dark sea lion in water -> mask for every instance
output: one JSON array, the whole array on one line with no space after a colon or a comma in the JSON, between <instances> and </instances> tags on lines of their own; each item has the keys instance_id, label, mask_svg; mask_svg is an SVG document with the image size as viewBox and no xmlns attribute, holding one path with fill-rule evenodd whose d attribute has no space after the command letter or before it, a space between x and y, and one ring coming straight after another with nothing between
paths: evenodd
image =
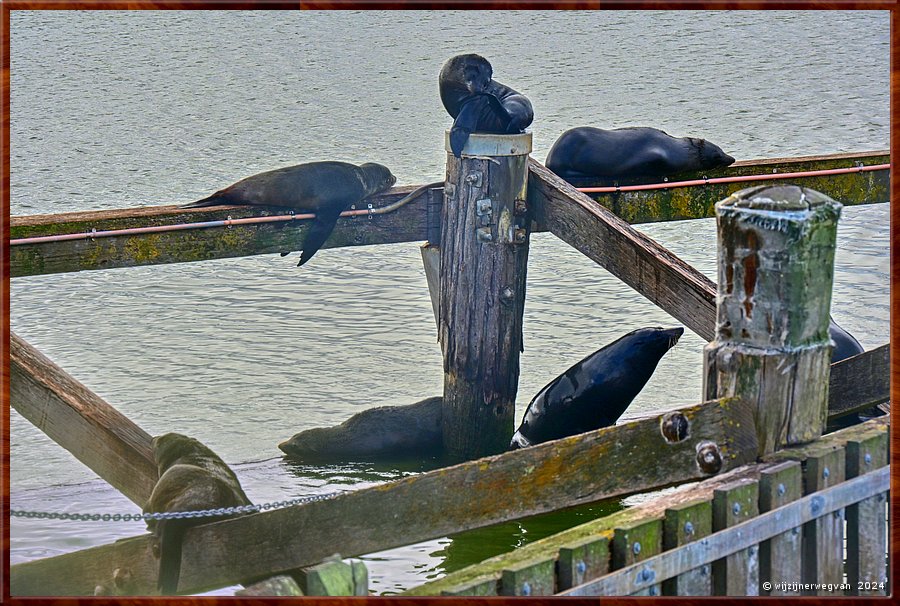
<instances>
[{"instance_id":1,"label":"dark sea lion in water","mask_svg":"<svg viewBox=\"0 0 900 606\"><path fill-rule=\"evenodd\" d=\"M442 397L431 397L414 404L403 406L388 406L372 408L354 415L339 425L333 427L309 429L296 434L278 446L287 455L305 460L333 460L374 459L399 456L440 454L442 449L441 411Z\"/></svg>"},{"instance_id":2,"label":"dark sea lion in water","mask_svg":"<svg viewBox=\"0 0 900 606\"><path fill-rule=\"evenodd\" d=\"M322 161L290 166L250 176L201 200L182 206L182 209L221 205L281 206L315 213L316 217L305 236L299 265L305 264L319 249L331 233L341 212L365 198L389 189L397 180L387 167L376 163L366 163L359 166L349 163L333 161Z\"/></svg>"},{"instance_id":3,"label":"dark sea lion in water","mask_svg":"<svg viewBox=\"0 0 900 606\"><path fill-rule=\"evenodd\" d=\"M439 76L440 97L445 108L454 120L450 133L451 150L456 157L460 157L463 148L471 133L478 132L506 134L521 133L534 119L532 104L524 95L492 79L492 66L486 59L476 54L466 54L452 57L443 66Z\"/></svg>"},{"instance_id":4,"label":"dark sea lion in water","mask_svg":"<svg viewBox=\"0 0 900 606\"><path fill-rule=\"evenodd\" d=\"M671 329L645 328L631 332L588 356L567 370L539 391L527 408L521 425L512 437L510 449L522 448L544 442L613 425L648 381L662 356L677 343L684 330L680 327Z\"/></svg>"},{"instance_id":5,"label":"dark sea lion in water","mask_svg":"<svg viewBox=\"0 0 900 606\"><path fill-rule=\"evenodd\" d=\"M715 145L703 139L691 137L674 138L661 130L648 127L631 127L608 130L591 127L577 127L564 132L551 147L546 159L546 167L563 178L593 177L611 179L642 177L660 177L685 171L708 169L727 166L735 162L734 158Z\"/></svg>"},{"instance_id":6,"label":"dark sea lion in water","mask_svg":"<svg viewBox=\"0 0 900 606\"><path fill-rule=\"evenodd\" d=\"M247 505L251 504L234 472L211 450L197 440L177 433L170 433L152 438L154 456L158 469L159 477L143 512L193 511ZM172 595L176 592L180 575L182 543L184 532L191 526L211 522L223 517L210 517L148 521L147 526L158 540L159 560L158 587L162 595Z\"/></svg>"}]
</instances>

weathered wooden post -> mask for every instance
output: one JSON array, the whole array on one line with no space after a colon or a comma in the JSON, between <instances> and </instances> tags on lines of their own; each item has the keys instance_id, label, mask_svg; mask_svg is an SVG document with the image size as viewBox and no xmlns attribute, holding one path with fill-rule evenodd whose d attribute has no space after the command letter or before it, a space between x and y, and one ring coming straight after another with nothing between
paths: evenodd
<instances>
[{"instance_id":1,"label":"weathered wooden post","mask_svg":"<svg viewBox=\"0 0 900 606\"><path fill-rule=\"evenodd\" d=\"M527 162L531 147L531 134L501 135L472 133L459 159L450 153L449 132L444 143L448 152L444 202L441 214L439 337L442 347L445 372L442 429L445 452L453 458L473 458L506 450L513 431L514 409L519 371L530 221L526 208Z\"/></svg>"},{"instance_id":2,"label":"weathered wooden post","mask_svg":"<svg viewBox=\"0 0 900 606\"><path fill-rule=\"evenodd\" d=\"M718 228L718 296L716 338L705 349L704 391L707 399L735 395L755 404L760 454L818 438L824 429L827 411L830 356L832 348L828 332L833 273L836 226L842 205L815 190L786 185L757 187L741 190L716 205Z\"/></svg>"}]
</instances>

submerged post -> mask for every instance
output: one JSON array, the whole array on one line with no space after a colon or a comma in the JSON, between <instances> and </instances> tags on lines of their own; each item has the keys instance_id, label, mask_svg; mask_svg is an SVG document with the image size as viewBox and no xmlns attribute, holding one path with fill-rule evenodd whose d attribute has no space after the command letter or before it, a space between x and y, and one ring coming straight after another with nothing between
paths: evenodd
<instances>
[{"instance_id":1,"label":"submerged post","mask_svg":"<svg viewBox=\"0 0 900 606\"><path fill-rule=\"evenodd\" d=\"M519 372L530 220L526 209L527 162L531 147L531 133L504 135L472 133L459 159L450 153L448 133L445 142L448 153L444 203L441 214L439 333L444 363L444 395L442 415L442 429L445 452L455 458L473 458L506 450L513 431L515 400Z\"/></svg>"},{"instance_id":2,"label":"submerged post","mask_svg":"<svg viewBox=\"0 0 900 606\"><path fill-rule=\"evenodd\" d=\"M829 326L836 230L841 204L818 192L796 186L764 186L741 190L716 205L718 228L718 294L716 337L705 349L704 390L706 398L737 396L755 405L755 419L761 454L818 438L822 433L826 422L831 349Z\"/></svg>"}]
</instances>

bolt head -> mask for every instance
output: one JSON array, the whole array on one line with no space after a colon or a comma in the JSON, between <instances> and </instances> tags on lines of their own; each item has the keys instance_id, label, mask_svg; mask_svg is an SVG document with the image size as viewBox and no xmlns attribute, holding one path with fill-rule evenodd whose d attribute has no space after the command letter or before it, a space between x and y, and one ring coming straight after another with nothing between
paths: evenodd
<instances>
[{"instance_id":1,"label":"bolt head","mask_svg":"<svg viewBox=\"0 0 900 606\"><path fill-rule=\"evenodd\" d=\"M528 582L524 582L522 586L522 595L525 596L530 596L531 594L531 587L529 583Z\"/></svg>"},{"instance_id":2,"label":"bolt head","mask_svg":"<svg viewBox=\"0 0 900 606\"><path fill-rule=\"evenodd\" d=\"M783 496L786 492L786 488L784 484L780 483L777 487L777 492L779 496Z\"/></svg>"},{"instance_id":3,"label":"bolt head","mask_svg":"<svg viewBox=\"0 0 900 606\"><path fill-rule=\"evenodd\" d=\"M685 523L684 527L684 531L686 535L691 535L694 533L694 529L693 524L689 521Z\"/></svg>"},{"instance_id":4,"label":"bolt head","mask_svg":"<svg viewBox=\"0 0 900 606\"><path fill-rule=\"evenodd\" d=\"M739 515L741 511L741 507L740 503L734 503L733 508L733 514L735 515Z\"/></svg>"},{"instance_id":5,"label":"bolt head","mask_svg":"<svg viewBox=\"0 0 900 606\"><path fill-rule=\"evenodd\" d=\"M828 467L825 467L822 474L824 479L825 479L829 478L830 474L830 471Z\"/></svg>"},{"instance_id":6,"label":"bolt head","mask_svg":"<svg viewBox=\"0 0 900 606\"><path fill-rule=\"evenodd\" d=\"M872 457L870 453L866 453L864 457L864 461L865 465L870 465L872 461Z\"/></svg>"},{"instance_id":7,"label":"bolt head","mask_svg":"<svg viewBox=\"0 0 900 606\"><path fill-rule=\"evenodd\" d=\"M576 565L576 571L580 574L584 574L586 571L586 564L583 560L579 560Z\"/></svg>"},{"instance_id":8,"label":"bolt head","mask_svg":"<svg viewBox=\"0 0 900 606\"><path fill-rule=\"evenodd\" d=\"M641 546L639 542L634 542L632 550L634 555L638 555L641 551Z\"/></svg>"}]
</instances>

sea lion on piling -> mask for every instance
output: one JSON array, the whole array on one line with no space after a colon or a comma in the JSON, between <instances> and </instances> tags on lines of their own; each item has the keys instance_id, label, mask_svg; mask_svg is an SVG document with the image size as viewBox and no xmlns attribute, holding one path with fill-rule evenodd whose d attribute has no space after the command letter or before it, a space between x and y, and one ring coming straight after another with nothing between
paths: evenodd
<instances>
[{"instance_id":1,"label":"sea lion on piling","mask_svg":"<svg viewBox=\"0 0 900 606\"><path fill-rule=\"evenodd\" d=\"M563 133L552 146L546 158L546 167L563 178L593 177L611 179L645 177L660 177L685 171L708 169L727 166L735 162L734 158L715 145L701 138L687 137L673 137L661 130L648 127L630 127L608 130L586 126L571 129Z\"/></svg>"},{"instance_id":2,"label":"sea lion on piling","mask_svg":"<svg viewBox=\"0 0 900 606\"><path fill-rule=\"evenodd\" d=\"M539 391L527 408L521 425L512 437L510 449L522 448L544 442L613 425L648 381L662 356L677 343L684 331L681 327L670 329L656 327L635 330L591 354L564 372Z\"/></svg>"},{"instance_id":3,"label":"sea lion on piling","mask_svg":"<svg viewBox=\"0 0 900 606\"><path fill-rule=\"evenodd\" d=\"M193 208L220 205L280 206L316 213L316 217L304 238L299 266L304 265L319 249L331 233L341 212L365 198L388 189L396 182L396 178L387 167L376 163L366 163L359 166L345 162L323 161L290 166L257 174L246 178L201 200L182 206L182 208Z\"/></svg>"},{"instance_id":4,"label":"sea lion on piling","mask_svg":"<svg viewBox=\"0 0 900 606\"><path fill-rule=\"evenodd\" d=\"M450 133L451 151L459 158L471 132L509 134L522 132L534 119L532 104L524 95L492 79L492 67L488 60L476 54L465 54L452 57L442 67L439 77L440 97L445 108L454 120Z\"/></svg>"},{"instance_id":5,"label":"sea lion on piling","mask_svg":"<svg viewBox=\"0 0 900 606\"><path fill-rule=\"evenodd\" d=\"M438 455L442 450L441 409L442 397L431 397L414 404L403 406L387 406L368 409L354 415L339 425L326 428L315 428L302 431L279 445L280 449L289 456L305 460L352 460L357 459L372 460L387 457L414 455Z\"/></svg>"},{"instance_id":6,"label":"sea lion on piling","mask_svg":"<svg viewBox=\"0 0 900 606\"><path fill-rule=\"evenodd\" d=\"M212 451L197 440L177 433L170 433L152 438L155 460L158 468L159 478L143 511L147 513L155 512L193 511L247 505L251 504L233 471ZM159 563L158 587L162 595L172 595L176 592L180 575L182 541L185 530L191 526L209 522L223 518L219 516L190 519L150 520L146 524L158 541Z\"/></svg>"}]
</instances>

